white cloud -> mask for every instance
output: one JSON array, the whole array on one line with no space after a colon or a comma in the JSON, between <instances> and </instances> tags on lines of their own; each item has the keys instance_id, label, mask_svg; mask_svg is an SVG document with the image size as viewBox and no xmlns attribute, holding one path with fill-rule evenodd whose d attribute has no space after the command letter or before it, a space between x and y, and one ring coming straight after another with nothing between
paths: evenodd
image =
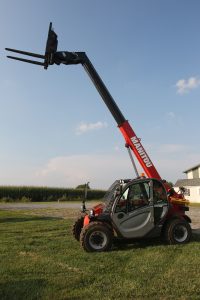
<instances>
[{"instance_id":1,"label":"white cloud","mask_svg":"<svg viewBox=\"0 0 200 300\"><path fill-rule=\"evenodd\" d=\"M136 176L129 158L126 152L119 152L110 154L83 154L68 156L56 157L51 159L37 172L37 176L33 179L34 183L41 185L54 186L76 187L78 185L89 181L92 188L98 188L107 189L116 179L133 178ZM164 144L159 146L155 145L146 149L152 161L162 178L169 180L175 183L177 179L184 178L184 174L182 172L186 169L196 164L200 161L200 154L195 154L195 150L186 145L178 144ZM143 171L134 156L135 161L137 165L139 174Z\"/></svg>"},{"instance_id":2,"label":"white cloud","mask_svg":"<svg viewBox=\"0 0 200 300\"><path fill-rule=\"evenodd\" d=\"M176 84L177 92L179 94L184 94L198 87L199 85L200 87L200 79L199 79L196 77L191 77L188 79L182 79L178 80Z\"/></svg>"},{"instance_id":3,"label":"white cloud","mask_svg":"<svg viewBox=\"0 0 200 300\"><path fill-rule=\"evenodd\" d=\"M76 130L76 134L80 135L81 134L85 133L89 131L98 130L104 128L106 128L108 126L106 122L103 122L99 121L95 123L89 123L83 122L77 126Z\"/></svg>"},{"instance_id":4,"label":"white cloud","mask_svg":"<svg viewBox=\"0 0 200 300\"><path fill-rule=\"evenodd\" d=\"M89 181L92 188L107 188L117 179L131 177L135 176L129 159L125 152L124 154L118 153L117 155L109 154L84 154L68 156L56 157L49 160L46 165L41 168L36 174L36 180L44 185L74 187L85 182Z\"/></svg>"},{"instance_id":5,"label":"white cloud","mask_svg":"<svg viewBox=\"0 0 200 300\"><path fill-rule=\"evenodd\" d=\"M54 157L42 165L38 166L37 167L26 163L17 165L15 164L10 167L2 165L2 171L0 175L1 184L18 185L52 186L61 187L75 187L78 185L89 181L92 188L98 188L107 189L116 179L129 178L134 178L135 174L128 155L125 151L114 152L114 149L112 154L83 154L67 156ZM169 180L175 183L177 179L186 177L182 172L186 169L200 162L200 154L198 150L187 145L179 144L166 144L160 145L151 145L145 146L146 150L155 166L162 178ZM139 166L138 169L139 174L143 172L141 167ZM135 160L138 167L139 163Z\"/></svg>"},{"instance_id":6,"label":"white cloud","mask_svg":"<svg viewBox=\"0 0 200 300\"><path fill-rule=\"evenodd\" d=\"M165 114L165 120L167 123L167 125L174 126L183 126L184 122L184 121L181 115L179 114L174 113L176 112L171 111L166 113Z\"/></svg>"},{"instance_id":7,"label":"white cloud","mask_svg":"<svg viewBox=\"0 0 200 300\"><path fill-rule=\"evenodd\" d=\"M168 118L169 117L170 119L174 119L176 117L175 113L171 111L172 112L169 112L166 114Z\"/></svg>"},{"instance_id":8,"label":"white cloud","mask_svg":"<svg viewBox=\"0 0 200 300\"><path fill-rule=\"evenodd\" d=\"M117 152L119 152L121 148L117 145L114 147L114 150Z\"/></svg>"}]
</instances>

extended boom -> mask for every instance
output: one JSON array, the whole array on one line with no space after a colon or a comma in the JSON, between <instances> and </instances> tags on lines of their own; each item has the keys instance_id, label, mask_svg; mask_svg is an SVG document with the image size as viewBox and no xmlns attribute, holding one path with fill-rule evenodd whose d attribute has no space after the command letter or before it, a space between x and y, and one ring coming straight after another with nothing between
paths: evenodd
<instances>
[{"instance_id":1,"label":"extended boom","mask_svg":"<svg viewBox=\"0 0 200 300\"><path fill-rule=\"evenodd\" d=\"M130 147L133 152L138 160L144 171L149 178L162 179L156 169L142 145L140 140L135 133L129 123L125 118L111 95L96 70L87 56L85 52L79 52L57 51L58 42L56 33L52 30L52 24L50 23L47 41L46 46L45 55L43 55L7 48L6 50L17 53L34 57L44 59L44 62L29 60L12 56L8 56L9 58L17 60L42 66L47 69L49 65L57 64L58 65L62 64L69 65L78 64L82 64L82 65L92 81L102 98L115 120L121 132L125 139L126 147Z\"/></svg>"}]
</instances>

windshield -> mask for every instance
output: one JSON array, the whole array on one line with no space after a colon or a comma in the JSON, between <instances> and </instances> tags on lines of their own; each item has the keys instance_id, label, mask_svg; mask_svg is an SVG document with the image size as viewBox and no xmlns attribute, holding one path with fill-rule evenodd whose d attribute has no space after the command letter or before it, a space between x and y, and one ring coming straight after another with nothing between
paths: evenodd
<instances>
[{"instance_id":1,"label":"windshield","mask_svg":"<svg viewBox=\"0 0 200 300\"><path fill-rule=\"evenodd\" d=\"M104 196L102 200L102 201L105 205L104 213L105 212L107 212L111 210L112 206L117 195L120 195L122 188L123 187L131 180L129 179L125 179L121 180L116 180L110 187Z\"/></svg>"},{"instance_id":2,"label":"windshield","mask_svg":"<svg viewBox=\"0 0 200 300\"><path fill-rule=\"evenodd\" d=\"M120 189L120 180L116 180L110 187L107 191L102 200L107 206L109 203L113 203L113 202L115 198L116 193L118 189L119 187Z\"/></svg>"},{"instance_id":3,"label":"windshield","mask_svg":"<svg viewBox=\"0 0 200 300\"><path fill-rule=\"evenodd\" d=\"M104 212L107 212L111 210L112 206L117 195L120 195L122 189L127 183L131 181L131 179L122 179L124 180L119 179L121 180L116 180L110 187L107 191L102 199L102 201L104 204L105 205Z\"/></svg>"}]
</instances>

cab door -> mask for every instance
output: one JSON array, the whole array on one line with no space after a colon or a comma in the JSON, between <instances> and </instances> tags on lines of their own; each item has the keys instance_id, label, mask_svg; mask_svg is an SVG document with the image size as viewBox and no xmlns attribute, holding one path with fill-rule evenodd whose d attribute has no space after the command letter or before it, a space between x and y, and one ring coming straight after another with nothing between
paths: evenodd
<instances>
[{"instance_id":1,"label":"cab door","mask_svg":"<svg viewBox=\"0 0 200 300\"><path fill-rule=\"evenodd\" d=\"M137 238L145 236L149 232L154 228L154 209L152 196L151 189L151 181L145 180L147 181L140 181L129 184L125 189L122 194L115 202L112 209L112 218L113 222L123 237L128 238Z\"/></svg>"},{"instance_id":2,"label":"cab door","mask_svg":"<svg viewBox=\"0 0 200 300\"><path fill-rule=\"evenodd\" d=\"M153 190L153 194L154 212L154 221L155 225L158 225L166 216L169 210L169 204L165 187L163 185L159 180L153 179L152 182Z\"/></svg>"}]
</instances>

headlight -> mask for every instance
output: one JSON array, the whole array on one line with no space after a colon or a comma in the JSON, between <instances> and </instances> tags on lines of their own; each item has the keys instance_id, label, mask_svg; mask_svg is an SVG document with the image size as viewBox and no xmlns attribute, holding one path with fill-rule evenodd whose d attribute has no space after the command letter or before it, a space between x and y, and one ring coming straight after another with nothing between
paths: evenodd
<instances>
[{"instance_id":1,"label":"headlight","mask_svg":"<svg viewBox=\"0 0 200 300\"><path fill-rule=\"evenodd\" d=\"M89 216L94 216L94 210L92 208L89 212Z\"/></svg>"}]
</instances>

